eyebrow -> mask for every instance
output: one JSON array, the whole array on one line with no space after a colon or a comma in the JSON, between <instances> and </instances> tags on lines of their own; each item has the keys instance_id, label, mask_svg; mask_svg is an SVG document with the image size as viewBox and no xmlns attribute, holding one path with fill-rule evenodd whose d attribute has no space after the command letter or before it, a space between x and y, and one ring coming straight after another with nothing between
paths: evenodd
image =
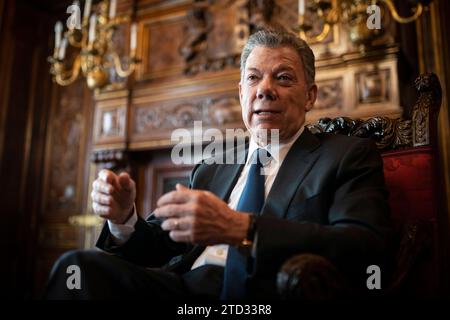
<instances>
[{"instance_id":1,"label":"eyebrow","mask_svg":"<svg viewBox=\"0 0 450 320\"><path fill-rule=\"evenodd\" d=\"M253 71L260 72L260 70L256 68L253 67L249 67L248 69L247 67L247 71Z\"/></svg>"},{"instance_id":2,"label":"eyebrow","mask_svg":"<svg viewBox=\"0 0 450 320\"><path fill-rule=\"evenodd\" d=\"M295 69L290 66L285 64L280 64L282 65L277 66L274 70L275 73L283 71L290 71L295 72ZM249 67L248 69L247 67L247 71L252 71L259 72L261 71L257 68L253 67Z\"/></svg>"},{"instance_id":3,"label":"eyebrow","mask_svg":"<svg viewBox=\"0 0 450 320\"><path fill-rule=\"evenodd\" d=\"M291 71L295 72L295 69L290 66L285 64L282 64L273 70L276 72L285 71Z\"/></svg>"}]
</instances>

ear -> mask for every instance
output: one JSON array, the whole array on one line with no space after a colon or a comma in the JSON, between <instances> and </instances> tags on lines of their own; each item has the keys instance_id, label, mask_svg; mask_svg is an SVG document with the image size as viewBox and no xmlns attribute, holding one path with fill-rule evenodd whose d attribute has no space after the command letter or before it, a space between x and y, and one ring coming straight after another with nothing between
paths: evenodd
<instances>
[{"instance_id":1,"label":"ear","mask_svg":"<svg viewBox=\"0 0 450 320\"><path fill-rule=\"evenodd\" d=\"M305 110L306 112L310 111L313 107L317 97L317 91L318 89L316 84L314 84L309 88L307 98L305 105Z\"/></svg>"}]
</instances>

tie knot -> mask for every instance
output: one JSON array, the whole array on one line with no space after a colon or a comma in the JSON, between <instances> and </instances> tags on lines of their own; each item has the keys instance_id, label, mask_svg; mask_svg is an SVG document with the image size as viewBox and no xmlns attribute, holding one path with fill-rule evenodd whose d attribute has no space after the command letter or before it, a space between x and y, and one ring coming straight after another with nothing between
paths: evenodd
<instances>
[{"instance_id":1,"label":"tie knot","mask_svg":"<svg viewBox=\"0 0 450 320\"><path fill-rule=\"evenodd\" d=\"M258 148L255 152L256 163L259 165L264 167L265 166L269 163L271 159L271 155L267 150L262 148Z\"/></svg>"}]
</instances>

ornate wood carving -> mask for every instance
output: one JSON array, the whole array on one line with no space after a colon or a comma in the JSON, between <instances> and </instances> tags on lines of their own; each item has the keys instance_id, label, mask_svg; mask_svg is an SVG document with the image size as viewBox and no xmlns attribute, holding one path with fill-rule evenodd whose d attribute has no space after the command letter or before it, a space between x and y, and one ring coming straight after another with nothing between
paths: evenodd
<instances>
[{"instance_id":1,"label":"ornate wood carving","mask_svg":"<svg viewBox=\"0 0 450 320\"><path fill-rule=\"evenodd\" d=\"M437 120L442 97L442 92L439 80L435 74L431 73L417 78L415 82L416 90L418 91L419 97L414 107L412 119L413 119L413 145L417 146L430 144L431 139L435 138L437 128L433 125Z\"/></svg>"},{"instance_id":2,"label":"ornate wood carving","mask_svg":"<svg viewBox=\"0 0 450 320\"><path fill-rule=\"evenodd\" d=\"M355 82L356 86L357 100L359 104L378 103L384 103L389 101L389 98L392 93L390 91L391 87L389 83L391 75L390 73L390 69L383 69L379 70L378 68L373 71L367 72L360 72L356 74L356 80Z\"/></svg>"},{"instance_id":3,"label":"ornate wood carving","mask_svg":"<svg viewBox=\"0 0 450 320\"><path fill-rule=\"evenodd\" d=\"M224 1L212 0L199 0L194 3L193 8L187 12L188 24L185 32L187 35L180 48L180 52L186 62L185 74L195 74L202 71L214 71L221 70L228 66L238 67L240 53L250 33L255 30L272 26L271 20L275 5L274 0L228 0Z\"/></svg>"},{"instance_id":4,"label":"ornate wood carving","mask_svg":"<svg viewBox=\"0 0 450 320\"><path fill-rule=\"evenodd\" d=\"M181 74L183 66L183 59L177 51L177 49L183 41L183 37L174 35L179 35L182 33L184 26L184 21L178 17L167 17L167 19L159 21L150 21L144 24L143 35L144 39L143 44L143 78L149 79L158 78L174 74Z\"/></svg>"},{"instance_id":5,"label":"ornate wood carving","mask_svg":"<svg viewBox=\"0 0 450 320\"><path fill-rule=\"evenodd\" d=\"M387 117L374 117L364 121L359 119L355 120L347 117L338 117L333 119L327 118L323 118L314 124L308 125L308 128L314 133L326 132L331 133L342 134L367 138L371 138L375 140L379 149L395 149L403 146L407 146L411 144L411 120L392 119Z\"/></svg>"},{"instance_id":6,"label":"ornate wood carving","mask_svg":"<svg viewBox=\"0 0 450 320\"><path fill-rule=\"evenodd\" d=\"M204 125L221 125L238 122L241 120L240 106L239 99L235 97L226 96L215 99L203 99L195 103L184 103L171 106L149 107L143 107L137 108L135 115L135 133L144 133L150 130L161 129L173 129L187 127L191 127L194 121L202 121Z\"/></svg>"},{"instance_id":7,"label":"ornate wood carving","mask_svg":"<svg viewBox=\"0 0 450 320\"><path fill-rule=\"evenodd\" d=\"M95 107L95 111L93 135L93 145L94 149L103 149L107 148L116 149L121 149L125 148L126 135L127 129L127 117L128 95L128 91L122 90L123 91L118 91L113 94L109 93L105 93L97 97L97 102Z\"/></svg>"},{"instance_id":8,"label":"ornate wood carving","mask_svg":"<svg viewBox=\"0 0 450 320\"><path fill-rule=\"evenodd\" d=\"M79 194L80 189L78 177L78 171L80 167L80 153L83 152L82 145L84 126L83 104L80 103L79 97L83 97L83 82L76 82L72 86L64 88L52 122L50 159L49 182L48 207L50 211L68 211L78 212L80 207Z\"/></svg>"},{"instance_id":9,"label":"ornate wood carving","mask_svg":"<svg viewBox=\"0 0 450 320\"><path fill-rule=\"evenodd\" d=\"M93 152L91 156L91 161L97 165L98 172L102 169L106 169L114 171L123 170L129 169L126 153L122 150L98 150Z\"/></svg>"},{"instance_id":10,"label":"ornate wood carving","mask_svg":"<svg viewBox=\"0 0 450 320\"><path fill-rule=\"evenodd\" d=\"M281 299L309 300L328 300L341 299L349 294L349 286L334 265L328 260L321 256L313 254L301 254L294 256L284 263L280 271L277 276L277 286Z\"/></svg>"},{"instance_id":11,"label":"ornate wood carving","mask_svg":"<svg viewBox=\"0 0 450 320\"><path fill-rule=\"evenodd\" d=\"M329 79L321 81L317 81L318 91L318 96L313 109L314 111L318 110L331 109L333 108L340 109L343 103L343 99L342 95L343 91L343 78L338 78L336 79Z\"/></svg>"},{"instance_id":12,"label":"ornate wood carving","mask_svg":"<svg viewBox=\"0 0 450 320\"><path fill-rule=\"evenodd\" d=\"M412 120L401 118L393 119L386 117L375 117L365 120L356 119L356 120L345 117L340 117L332 119L328 118L323 118L314 124L308 125L308 128L314 133L326 132L342 134L375 139L379 149L394 149L409 146L417 146L430 144L433 139L433 133L431 124L435 123L437 118L441 101L441 87L438 79L435 74L426 74L417 78L415 82L419 97L414 107L413 116Z\"/></svg>"}]
</instances>

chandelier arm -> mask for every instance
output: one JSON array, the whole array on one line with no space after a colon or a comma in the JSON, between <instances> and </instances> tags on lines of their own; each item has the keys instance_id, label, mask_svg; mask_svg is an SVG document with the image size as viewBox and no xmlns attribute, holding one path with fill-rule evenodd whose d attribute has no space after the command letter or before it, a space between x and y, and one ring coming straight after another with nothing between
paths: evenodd
<instances>
[{"instance_id":1,"label":"chandelier arm","mask_svg":"<svg viewBox=\"0 0 450 320\"><path fill-rule=\"evenodd\" d=\"M321 33L313 38L314 39L318 42L320 42L324 40L328 35L331 29L331 27L329 23L325 23Z\"/></svg>"},{"instance_id":2,"label":"chandelier arm","mask_svg":"<svg viewBox=\"0 0 450 320\"><path fill-rule=\"evenodd\" d=\"M58 84L62 86L66 86L72 84L78 77L80 69L80 57L78 56L75 60L69 76L68 78L64 76L69 72L63 72L55 76L55 79Z\"/></svg>"},{"instance_id":3,"label":"chandelier arm","mask_svg":"<svg viewBox=\"0 0 450 320\"><path fill-rule=\"evenodd\" d=\"M132 61L128 69L126 70L123 69L122 66L119 56L115 53L112 53L112 55L114 62L114 66L117 73L120 77L125 78L127 77L134 71L135 67L136 64L133 62Z\"/></svg>"},{"instance_id":4,"label":"chandelier arm","mask_svg":"<svg viewBox=\"0 0 450 320\"><path fill-rule=\"evenodd\" d=\"M300 36L303 40L307 41L311 41L320 42L324 40L328 35L331 29L331 25L327 23L324 23L324 25L320 34L316 36L312 37L308 37L304 31L300 31Z\"/></svg>"},{"instance_id":5,"label":"chandelier arm","mask_svg":"<svg viewBox=\"0 0 450 320\"><path fill-rule=\"evenodd\" d=\"M393 0L381 0L381 2L385 3L388 7L391 13L393 18L398 22L403 24L415 21L422 13L423 11L423 7L421 3L418 3L417 7L415 8L415 12L412 16L408 17L401 17L398 13L392 1Z\"/></svg>"},{"instance_id":6,"label":"chandelier arm","mask_svg":"<svg viewBox=\"0 0 450 320\"><path fill-rule=\"evenodd\" d=\"M82 40L78 42L75 40L73 36L69 36L68 39L70 45L77 48L82 48Z\"/></svg>"}]
</instances>

